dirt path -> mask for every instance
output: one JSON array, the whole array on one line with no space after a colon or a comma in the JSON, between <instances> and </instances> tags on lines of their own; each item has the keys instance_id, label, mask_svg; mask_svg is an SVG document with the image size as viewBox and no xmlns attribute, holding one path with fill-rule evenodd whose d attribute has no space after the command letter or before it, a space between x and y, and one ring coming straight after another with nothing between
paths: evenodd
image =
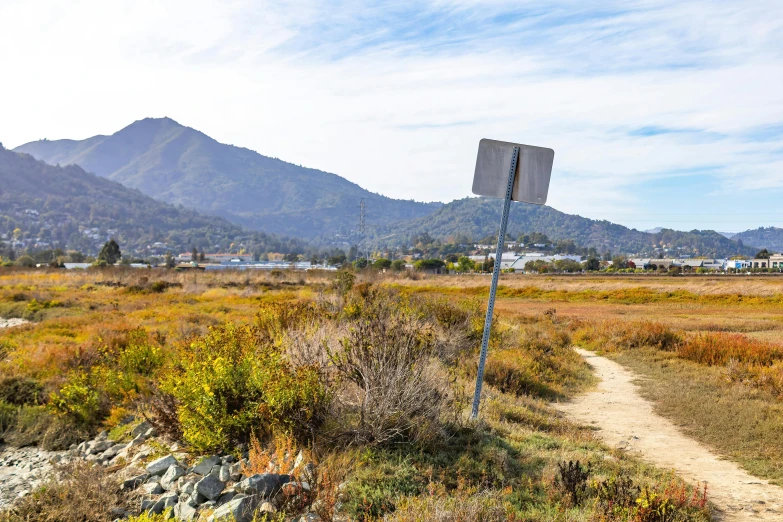
<instances>
[{"instance_id":1,"label":"dirt path","mask_svg":"<svg viewBox=\"0 0 783 522\"><path fill-rule=\"evenodd\" d=\"M570 417L585 424L591 424L600 428L599 434L609 445L627 450L660 467L673 469L688 482L706 481L708 485L708 497L718 510L717 519L728 522L761 521L783 521L783 489L750 475L733 462L723 460L701 444L684 435L669 421L654 413L651 403L641 397L634 382L637 376L613 361L582 349L577 349L602 381L596 390L557 406Z\"/></svg>"}]
</instances>

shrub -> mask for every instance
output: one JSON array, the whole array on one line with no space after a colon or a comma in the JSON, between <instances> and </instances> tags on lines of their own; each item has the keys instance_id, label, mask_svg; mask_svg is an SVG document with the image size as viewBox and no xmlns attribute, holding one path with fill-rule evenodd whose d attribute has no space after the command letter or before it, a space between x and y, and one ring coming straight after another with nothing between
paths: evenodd
<instances>
[{"instance_id":1,"label":"shrub","mask_svg":"<svg viewBox=\"0 0 783 522\"><path fill-rule=\"evenodd\" d=\"M19 376L4 377L0 382L0 402L21 406L22 405L31 405L40 404L44 403L43 385L38 381L29 377Z\"/></svg>"},{"instance_id":2,"label":"shrub","mask_svg":"<svg viewBox=\"0 0 783 522\"><path fill-rule=\"evenodd\" d=\"M632 322L614 321L605 321L584 325L575 332L574 337L576 343L591 349L610 351L616 351L643 348L652 348L674 352L682 341L681 335L662 324L649 321L636 321Z\"/></svg>"},{"instance_id":3,"label":"shrub","mask_svg":"<svg viewBox=\"0 0 783 522\"><path fill-rule=\"evenodd\" d=\"M232 444L249 442L251 433L256 431L261 435L270 435L276 431L290 433L298 438L310 436L320 421L322 412L328 402L326 392L320 381L318 369L310 367L293 368L284 358L280 346L269 341L269 333L258 326L227 324L211 328L207 335L181 348L179 368L164 377L161 387L178 401L178 414L185 439L198 450L228 449Z\"/></svg>"},{"instance_id":4,"label":"shrub","mask_svg":"<svg viewBox=\"0 0 783 522\"><path fill-rule=\"evenodd\" d=\"M759 365L768 366L777 361L783 360L783 348L773 344L749 338L743 335L720 332L716 333L702 333L689 338L678 348L678 356L703 364L713 366L726 365L730 360Z\"/></svg>"},{"instance_id":5,"label":"shrub","mask_svg":"<svg viewBox=\"0 0 783 522\"><path fill-rule=\"evenodd\" d=\"M137 507L131 496L121 492L116 478L99 466L94 467L87 463L80 463L59 468L57 474L46 481L41 487L19 500L7 511L0 513L0 522L36 521L45 522L64 522L69 521L92 522L108 522L118 517L110 512L114 509L133 511Z\"/></svg>"},{"instance_id":6,"label":"shrub","mask_svg":"<svg viewBox=\"0 0 783 522\"><path fill-rule=\"evenodd\" d=\"M87 435L84 430L54 415L45 406L22 406L17 408L13 417L8 417L10 410L6 407L8 427L3 435L3 439L9 444L18 447L38 445L47 450L65 450L72 444L85 439Z\"/></svg>"},{"instance_id":7,"label":"shrub","mask_svg":"<svg viewBox=\"0 0 783 522\"><path fill-rule=\"evenodd\" d=\"M340 396L343 409L339 412L342 435L362 443L379 444L394 441L418 441L433 437L438 429L440 416L449 401L434 360L434 336L431 327L423 322L399 295L371 287L363 287L350 295L344 309L349 328L348 334L341 339L337 348L329 348L328 354L333 367L343 380L352 386Z\"/></svg>"},{"instance_id":8,"label":"shrub","mask_svg":"<svg viewBox=\"0 0 783 522\"><path fill-rule=\"evenodd\" d=\"M566 462L564 461L558 464L558 474L556 477L555 484L558 489L570 499L571 505L578 506L584 497L588 480L591 470L590 466L583 467L578 460L577 462L570 461Z\"/></svg>"}]
</instances>

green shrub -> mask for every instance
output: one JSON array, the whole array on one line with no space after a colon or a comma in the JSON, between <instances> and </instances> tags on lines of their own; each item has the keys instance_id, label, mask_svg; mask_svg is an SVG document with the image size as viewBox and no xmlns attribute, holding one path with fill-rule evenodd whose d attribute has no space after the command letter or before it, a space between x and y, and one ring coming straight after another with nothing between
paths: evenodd
<instances>
[{"instance_id":1,"label":"green shrub","mask_svg":"<svg viewBox=\"0 0 783 522\"><path fill-rule=\"evenodd\" d=\"M298 438L309 436L320 421L320 414L327 402L326 392L320 381L318 369L311 367L294 368L284 359L280 345L269 341L269 332L256 325L236 325L231 323L211 328L208 334L181 348L178 368L163 377L162 389L179 401L178 414L184 437L194 448L205 451L231 447L235 443L248 442L253 431L262 436L282 431Z\"/></svg>"},{"instance_id":2,"label":"green shrub","mask_svg":"<svg viewBox=\"0 0 783 522\"><path fill-rule=\"evenodd\" d=\"M20 376L4 377L0 382L0 401L19 406L26 405L42 404L44 400L43 389L43 385L38 381L28 377Z\"/></svg>"}]
</instances>

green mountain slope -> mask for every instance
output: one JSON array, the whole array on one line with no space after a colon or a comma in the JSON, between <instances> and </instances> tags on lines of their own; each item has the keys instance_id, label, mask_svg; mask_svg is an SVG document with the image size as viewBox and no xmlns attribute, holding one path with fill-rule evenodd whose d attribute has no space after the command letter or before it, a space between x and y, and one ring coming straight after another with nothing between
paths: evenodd
<instances>
[{"instance_id":1,"label":"green mountain slope","mask_svg":"<svg viewBox=\"0 0 783 522\"><path fill-rule=\"evenodd\" d=\"M761 227L757 229L741 232L733 236L732 239L737 241L741 240L743 244L752 246L758 249L762 249L766 248L770 251L779 252L783 252L783 228L773 227Z\"/></svg>"},{"instance_id":2,"label":"green mountain slope","mask_svg":"<svg viewBox=\"0 0 783 522\"><path fill-rule=\"evenodd\" d=\"M32 142L18 147L16 151L27 153L50 164L76 164L86 170L136 189L157 199L221 216L233 222L254 229L309 238L348 233L355 228L358 220L360 198L364 198L373 211L367 218L367 223L381 225L428 215L442 204L397 200L372 193L337 175L303 167L261 155L248 149L222 144L196 130L183 126L168 118L156 119L147 118L134 123L110 136L97 136L81 141L65 140Z\"/></svg>"},{"instance_id":3,"label":"green mountain slope","mask_svg":"<svg viewBox=\"0 0 783 522\"><path fill-rule=\"evenodd\" d=\"M720 257L738 254L748 255L754 253L752 248L744 247L716 232L710 231L699 231L683 232L665 229L653 234L632 229L606 221L593 220L576 215L569 215L549 207L515 202L511 207L508 232L514 235L535 232L543 233L553 240L570 239L582 246L595 248L601 252L671 255L713 256ZM435 237L443 238L463 234L475 239L497 234L502 204L500 200L480 197L457 200L445 205L429 216L392 227L380 227L375 230L375 242L403 243L413 235L426 232Z\"/></svg>"},{"instance_id":4,"label":"green mountain slope","mask_svg":"<svg viewBox=\"0 0 783 522\"><path fill-rule=\"evenodd\" d=\"M302 250L302 243L256 232L250 232L221 218L205 215L166 204L120 184L88 173L78 166L56 167L39 161L28 155L7 150L0 146L0 234L7 236L5 242L10 244L16 234L17 249L36 248L68 248L94 254L109 237L115 237L125 252L149 255L187 251L194 245L201 250L225 250L243 248L252 252Z\"/></svg>"}]
</instances>

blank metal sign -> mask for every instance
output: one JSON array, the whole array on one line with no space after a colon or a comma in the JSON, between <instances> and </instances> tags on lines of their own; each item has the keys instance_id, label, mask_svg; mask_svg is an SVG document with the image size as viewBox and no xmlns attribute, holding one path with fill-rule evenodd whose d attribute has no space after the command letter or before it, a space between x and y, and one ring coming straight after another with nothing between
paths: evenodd
<instances>
[{"instance_id":1,"label":"blank metal sign","mask_svg":"<svg viewBox=\"0 0 783 522\"><path fill-rule=\"evenodd\" d=\"M511 200L543 205L546 201L553 163L554 153L553 149L486 139L481 139L479 147L472 189L474 194L504 199L508 182L508 178L514 147L519 147L520 151Z\"/></svg>"}]
</instances>

